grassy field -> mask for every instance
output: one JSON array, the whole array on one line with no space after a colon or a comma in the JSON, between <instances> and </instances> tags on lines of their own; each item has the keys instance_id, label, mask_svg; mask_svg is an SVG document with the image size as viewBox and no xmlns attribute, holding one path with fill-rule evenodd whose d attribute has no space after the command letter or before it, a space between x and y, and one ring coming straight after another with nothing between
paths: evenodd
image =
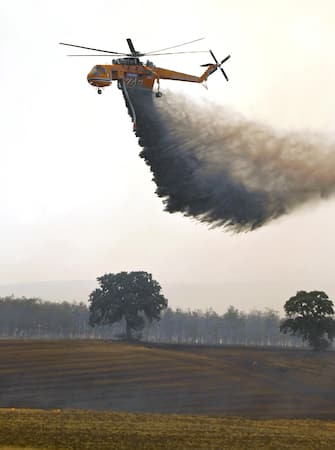
<instances>
[{"instance_id":1,"label":"grassy field","mask_svg":"<svg viewBox=\"0 0 335 450\"><path fill-rule=\"evenodd\" d=\"M190 414L238 416L253 418L296 418L335 419L335 365L333 352L318 354L310 351L174 346L150 346L98 341L50 341L2 340L0 344L0 407L4 408L79 409L90 409L132 412Z\"/></svg>"},{"instance_id":2,"label":"grassy field","mask_svg":"<svg viewBox=\"0 0 335 450\"><path fill-rule=\"evenodd\" d=\"M335 449L335 365L333 352L319 354L309 351L246 348L136 345L98 341L58 341L0 340L0 438L0 450L66 449L91 450L154 449Z\"/></svg>"},{"instance_id":3,"label":"grassy field","mask_svg":"<svg viewBox=\"0 0 335 450\"><path fill-rule=\"evenodd\" d=\"M163 449L200 449L305 449L335 449L335 423L311 420L254 420L239 418L228 418L201 416L117 413L110 412L58 410L20 410L0 409L0 449L26 448L95 450L150 449L156 450Z\"/></svg>"}]
</instances>

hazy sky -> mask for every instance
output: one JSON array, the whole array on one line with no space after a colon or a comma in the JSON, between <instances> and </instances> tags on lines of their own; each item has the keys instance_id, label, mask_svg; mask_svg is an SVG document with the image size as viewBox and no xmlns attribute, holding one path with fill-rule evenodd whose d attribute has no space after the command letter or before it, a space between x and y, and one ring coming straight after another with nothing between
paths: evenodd
<instances>
[{"instance_id":1,"label":"hazy sky","mask_svg":"<svg viewBox=\"0 0 335 450\"><path fill-rule=\"evenodd\" d=\"M233 58L224 66L231 80L228 84L218 72L208 80L209 91L198 85L188 85L176 82L162 82L162 88L181 90L192 97L205 97L227 106L249 119L261 122L280 130L305 130L322 133L334 139L333 119L335 107L334 78L335 7L332 1L254 1L240 0L115 2L100 0L97 10L91 1L0 0L0 96L1 100L0 169L0 284L54 280L92 279L104 273L125 270L148 270L162 284L179 282L248 283L277 283L302 289L328 289L328 294L335 296L333 260L335 256L335 199L308 205L253 232L235 235L221 229L210 230L207 226L181 216L164 212L161 200L157 198L149 169L138 155L140 150L120 92L114 84L100 96L87 84L86 75L95 63L111 62L108 58L67 58L68 49L57 42L67 42L115 51L127 51L126 38L131 37L136 47L142 51L154 50L202 37L206 40L184 48L192 50L212 49L220 60L230 52ZM198 64L210 62L207 55L156 57L156 65L197 74L203 72ZM249 298L241 299L239 306L248 309L258 306L256 294L249 292ZM278 307L283 292L268 292L268 307ZM201 307L211 306L209 299L204 298Z\"/></svg>"}]
</instances>

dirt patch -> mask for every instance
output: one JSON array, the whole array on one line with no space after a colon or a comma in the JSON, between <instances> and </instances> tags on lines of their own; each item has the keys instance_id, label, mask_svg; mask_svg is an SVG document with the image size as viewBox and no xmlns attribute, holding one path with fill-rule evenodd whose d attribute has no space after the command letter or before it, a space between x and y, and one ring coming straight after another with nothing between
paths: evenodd
<instances>
[{"instance_id":1,"label":"dirt patch","mask_svg":"<svg viewBox=\"0 0 335 450\"><path fill-rule=\"evenodd\" d=\"M289 417L335 419L335 369L332 352L320 354L308 351L278 350L247 348L168 346L147 346L97 341L0 341L0 407L53 408L72 408L143 412L191 414L218 414L264 418Z\"/></svg>"}]
</instances>

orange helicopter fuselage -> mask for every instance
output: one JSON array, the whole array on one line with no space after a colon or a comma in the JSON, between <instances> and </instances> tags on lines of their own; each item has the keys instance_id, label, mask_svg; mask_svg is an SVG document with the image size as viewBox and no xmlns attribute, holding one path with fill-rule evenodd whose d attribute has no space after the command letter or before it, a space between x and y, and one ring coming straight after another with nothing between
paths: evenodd
<instances>
[{"instance_id":1,"label":"orange helicopter fuselage","mask_svg":"<svg viewBox=\"0 0 335 450\"><path fill-rule=\"evenodd\" d=\"M191 82L200 83L206 80L211 73L216 70L216 66L214 64L207 68L203 75L199 77L175 71L156 67L151 63L143 64L139 60L134 63L134 58L128 58L129 64L125 63L116 63L109 65L98 65L94 66L87 76L88 83L98 88L106 87L111 85L113 81L117 80L119 81L124 80L127 87L136 87L148 89L152 89L155 81L159 83L160 79L167 79ZM122 60L127 62L127 58L123 58Z\"/></svg>"}]
</instances>

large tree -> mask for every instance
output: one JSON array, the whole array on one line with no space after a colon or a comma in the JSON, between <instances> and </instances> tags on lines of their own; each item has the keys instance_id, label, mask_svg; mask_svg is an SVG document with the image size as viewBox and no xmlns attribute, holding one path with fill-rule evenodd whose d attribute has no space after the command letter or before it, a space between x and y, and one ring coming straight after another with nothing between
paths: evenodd
<instances>
[{"instance_id":1,"label":"large tree","mask_svg":"<svg viewBox=\"0 0 335 450\"><path fill-rule=\"evenodd\" d=\"M132 339L132 331L140 331L145 326L145 317L148 321L159 320L161 311L167 308L167 300L161 293L161 285L154 279L151 274L143 271L133 271L131 272L109 273L97 278L100 287L93 291L89 297L90 325L111 325L124 319L126 324L126 333L127 339Z\"/></svg>"},{"instance_id":2,"label":"large tree","mask_svg":"<svg viewBox=\"0 0 335 450\"><path fill-rule=\"evenodd\" d=\"M323 350L330 346L335 336L335 322L333 318L334 314L333 302L328 297L326 293L322 291L313 291L309 292L303 291L298 291L296 295L292 297L285 303L284 307L287 317L281 324L280 329L285 333L290 333L294 335L299 336L305 341L315 350Z\"/></svg>"}]
</instances>

